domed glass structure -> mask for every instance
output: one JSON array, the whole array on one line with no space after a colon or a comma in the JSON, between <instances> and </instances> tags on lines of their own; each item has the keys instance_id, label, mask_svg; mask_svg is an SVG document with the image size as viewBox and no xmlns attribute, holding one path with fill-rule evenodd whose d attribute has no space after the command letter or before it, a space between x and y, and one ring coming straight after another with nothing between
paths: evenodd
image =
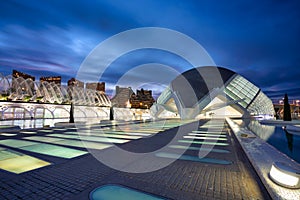
<instances>
[{"instance_id":1,"label":"domed glass structure","mask_svg":"<svg viewBox=\"0 0 300 200\"><path fill-rule=\"evenodd\" d=\"M215 116L226 117L226 116L235 117L266 116L273 117L275 113L272 102L259 88L240 75L230 70L220 67L206 66L208 67L202 67L194 68L183 73L174 79L168 87L162 92L157 101L151 108L152 115L157 118L167 116L177 116L186 119L191 119L199 117Z\"/></svg>"}]
</instances>

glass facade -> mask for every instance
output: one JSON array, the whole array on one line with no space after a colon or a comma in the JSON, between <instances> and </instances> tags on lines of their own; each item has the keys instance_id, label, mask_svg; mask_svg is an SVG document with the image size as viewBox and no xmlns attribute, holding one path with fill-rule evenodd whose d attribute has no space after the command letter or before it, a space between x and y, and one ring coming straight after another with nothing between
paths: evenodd
<instances>
[{"instance_id":1,"label":"glass facade","mask_svg":"<svg viewBox=\"0 0 300 200\"><path fill-rule=\"evenodd\" d=\"M270 115L274 115L274 110L272 102L264 93L260 92L259 94L251 104L248 108L248 112L249 111L251 115L263 115L265 114Z\"/></svg>"},{"instance_id":2,"label":"glass facade","mask_svg":"<svg viewBox=\"0 0 300 200\"><path fill-rule=\"evenodd\" d=\"M161 94L158 98L157 101L158 104L163 104L167 102L171 96L172 92L170 89L170 87L167 87Z\"/></svg>"},{"instance_id":3,"label":"glass facade","mask_svg":"<svg viewBox=\"0 0 300 200\"><path fill-rule=\"evenodd\" d=\"M218 67L222 78L225 73L229 75L224 79L224 91L228 100L235 103L235 105L239 106L241 110L241 114L248 112L251 115L269 115L273 116L275 113L272 102L259 88L243 77L227 69ZM223 86L215 86L214 88L210 88L206 93L204 92L208 89L203 88L201 84L193 84L192 87L195 92L203 93L202 98L198 99L197 105L204 105L196 108L200 111L207 105L212 101L211 96L217 97L223 93L218 89L223 87ZM157 101L158 104L168 104L168 100L174 97L180 98L180 91L177 87L177 90L172 87L167 87L162 93L159 97ZM185 102L178 99L181 108L177 108L180 114L180 109L193 109L197 112L195 106L186 105ZM202 78L200 77L196 77L191 75L186 77L189 82L196 83L203 81L204 80L197 80ZM190 70L189 73L193 75L193 70ZM201 71L202 67L197 69ZM204 67L206 69L210 67ZM177 80L176 78L173 82Z\"/></svg>"},{"instance_id":4,"label":"glass facade","mask_svg":"<svg viewBox=\"0 0 300 200\"><path fill-rule=\"evenodd\" d=\"M244 108L248 110L248 112L252 115L274 115L274 110L272 102L264 93L260 91L260 89L247 80L241 76L240 75L236 75L230 83L226 86L225 91L226 95L227 95L234 100L242 100L237 103L240 105Z\"/></svg>"},{"instance_id":5,"label":"glass facade","mask_svg":"<svg viewBox=\"0 0 300 200\"><path fill-rule=\"evenodd\" d=\"M240 105L244 108L247 108L251 102L257 94L259 92L259 88L258 88L250 82L241 76L240 75L236 75L234 79L226 86L225 91L226 95L227 95L234 100L242 100L237 103Z\"/></svg>"}]
</instances>

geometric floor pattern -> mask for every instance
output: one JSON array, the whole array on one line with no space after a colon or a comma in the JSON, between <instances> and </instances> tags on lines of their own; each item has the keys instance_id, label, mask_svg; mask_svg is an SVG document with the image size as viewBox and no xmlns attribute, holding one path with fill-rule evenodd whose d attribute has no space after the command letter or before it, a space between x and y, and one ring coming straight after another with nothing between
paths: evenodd
<instances>
[{"instance_id":1,"label":"geometric floor pattern","mask_svg":"<svg viewBox=\"0 0 300 200\"><path fill-rule=\"evenodd\" d=\"M149 137L161 131L176 127L181 125L186 122L172 121L158 123L157 125L149 123L150 124L134 124L130 123L120 126L104 126L102 127L98 125L78 128L74 127L70 128L58 128L36 129L28 129L6 135L1 134L0 137L1 138L0 143L4 148L0 148L0 169L15 173L21 173L50 165L51 163L27 154L29 153L33 153L68 159L74 158L79 156L87 154L86 148L101 150L111 147L114 144L120 144L129 142L132 140L140 139L144 137Z\"/></svg>"},{"instance_id":2,"label":"geometric floor pattern","mask_svg":"<svg viewBox=\"0 0 300 200\"><path fill-rule=\"evenodd\" d=\"M117 146L125 149L146 148L151 149L154 145L160 146L162 142L172 139L177 129L186 127L188 123L197 123L189 121L167 120L153 123L141 123L103 124L75 127L58 127L39 129L30 129L0 134L0 199L87 199L91 191L104 185L120 185L135 191L142 191L148 194L169 199L178 199L182 200L199 199L268 199L269 197L262 185L257 178L246 158L237 152L241 150L234 140L228 127L221 121L200 121L199 126L194 130L186 131L171 144L166 142L164 150L158 151L155 156L159 159L166 160L178 158L175 162L164 168L150 173L129 173L118 171L108 167L97 160L90 153L86 148L101 152ZM184 150L182 155L176 152Z\"/></svg>"}]
</instances>

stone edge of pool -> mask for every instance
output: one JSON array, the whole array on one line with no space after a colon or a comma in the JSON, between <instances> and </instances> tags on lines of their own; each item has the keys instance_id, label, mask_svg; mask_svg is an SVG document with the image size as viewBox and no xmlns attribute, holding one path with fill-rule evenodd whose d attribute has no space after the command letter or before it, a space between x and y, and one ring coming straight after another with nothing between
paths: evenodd
<instances>
[{"instance_id":1,"label":"stone edge of pool","mask_svg":"<svg viewBox=\"0 0 300 200\"><path fill-rule=\"evenodd\" d=\"M272 199L295 199L299 198L300 194L300 189L290 189L282 187L274 183L269 177L269 173L273 162L283 162L288 164L298 169L300 166L298 163L279 151L277 149L261 139L248 129L241 128L236 124L229 118L225 118L235 136L239 142L243 150L247 156L259 177L269 193ZM251 137L243 137L242 134L245 134Z\"/></svg>"}]
</instances>

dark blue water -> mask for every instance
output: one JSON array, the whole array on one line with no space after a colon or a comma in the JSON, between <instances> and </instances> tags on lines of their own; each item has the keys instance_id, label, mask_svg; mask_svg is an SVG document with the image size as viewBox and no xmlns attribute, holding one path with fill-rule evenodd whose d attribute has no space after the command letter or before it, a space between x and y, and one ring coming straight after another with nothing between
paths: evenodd
<instances>
[{"instance_id":1,"label":"dark blue water","mask_svg":"<svg viewBox=\"0 0 300 200\"><path fill-rule=\"evenodd\" d=\"M270 144L286 155L300 163L300 136L298 135L294 135L290 134L282 129L281 127L277 127L276 126L274 134L266 141Z\"/></svg>"},{"instance_id":2,"label":"dark blue water","mask_svg":"<svg viewBox=\"0 0 300 200\"><path fill-rule=\"evenodd\" d=\"M248 124L248 128L256 134L265 141L280 151L299 163L300 163L300 136L298 135L294 135L290 134L284 130L280 127L263 125L256 121L252 121Z\"/></svg>"}]
</instances>

